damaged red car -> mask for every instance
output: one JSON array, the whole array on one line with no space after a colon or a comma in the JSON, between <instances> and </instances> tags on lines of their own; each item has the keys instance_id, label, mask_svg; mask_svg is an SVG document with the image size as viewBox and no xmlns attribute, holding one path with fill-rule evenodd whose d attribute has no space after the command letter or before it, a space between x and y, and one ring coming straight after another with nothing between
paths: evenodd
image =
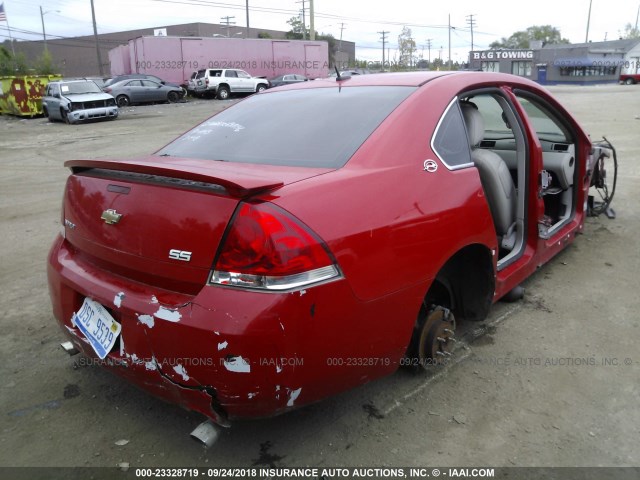
<instances>
[{"instance_id":1,"label":"damaged red car","mask_svg":"<svg viewBox=\"0 0 640 480\"><path fill-rule=\"evenodd\" d=\"M403 364L426 365L449 355L457 321L485 319L491 306L568 245L582 231L591 188L611 200L611 179L603 170L611 145L593 144L574 118L545 90L529 80L510 75L475 72L431 72L370 75L308 82L253 95L203 122L151 156L133 160L71 160L65 164L71 171L64 193L60 232L48 257L48 279L54 314L67 337L66 350L102 359L104 366L150 393L203 414L222 426L237 418L263 417L282 413L389 374Z\"/></svg>"}]
</instances>

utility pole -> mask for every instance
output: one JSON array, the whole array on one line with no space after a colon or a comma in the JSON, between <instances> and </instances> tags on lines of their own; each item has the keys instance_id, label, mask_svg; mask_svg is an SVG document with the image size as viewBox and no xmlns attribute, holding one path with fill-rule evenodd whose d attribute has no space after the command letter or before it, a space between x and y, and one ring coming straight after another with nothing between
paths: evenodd
<instances>
[{"instance_id":1,"label":"utility pole","mask_svg":"<svg viewBox=\"0 0 640 480\"><path fill-rule=\"evenodd\" d=\"M389 31L379 31L381 32L377 32L382 35L381 39L382 43L382 70L384 73L385 69L385 51L386 39L386 35L390 33Z\"/></svg>"},{"instance_id":2,"label":"utility pole","mask_svg":"<svg viewBox=\"0 0 640 480\"><path fill-rule=\"evenodd\" d=\"M97 31L96 19L95 15L94 0L90 0L91 5L92 19L93 27L97 58L99 73L100 77L104 77L103 67L102 62L98 36Z\"/></svg>"},{"instance_id":3,"label":"utility pole","mask_svg":"<svg viewBox=\"0 0 640 480\"><path fill-rule=\"evenodd\" d=\"M589 41L589 34L590 20L592 5L592 0L590 0L588 15L586 31L586 34L585 43L588 43Z\"/></svg>"},{"instance_id":4,"label":"utility pole","mask_svg":"<svg viewBox=\"0 0 640 480\"><path fill-rule=\"evenodd\" d=\"M249 18L249 0L246 0L246 24L245 39L248 38L249 38L249 31L250 27Z\"/></svg>"},{"instance_id":5,"label":"utility pole","mask_svg":"<svg viewBox=\"0 0 640 480\"><path fill-rule=\"evenodd\" d=\"M450 13L448 16L448 66L450 70L452 66L451 59L451 30Z\"/></svg>"},{"instance_id":6,"label":"utility pole","mask_svg":"<svg viewBox=\"0 0 640 480\"><path fill-rule=\"evenodd\" d=\"M306 0L302 0L295 3L301 3L302 5L302 22L303 26L302 30L303 40L306 40L306 11L305 4Z\"/></svg>"},{"instance_id":7,"label":"utility pole","mask_svg":"<svg viewBox=\"0 0 640 480\"><path fill-rule=\"evenodd\" d=\"M310 8L309 6L310 20L310 40L315 41L315 36L314 15L314 0L309 0Z\"/></svg>"},{"instance_id":8,"label":"utility pole","mask_svg":"<svg viewBox=\"0 0 640 480\"><path fill-rule=\"evenodd\" d=\"M428 60L429 66L430 68L431 60L431 53L432 39L430 38L428 39L427 40L428 56Z\"/></svg>"},{"instance_id":9,"label":"utility pole","mask_svg":"<svg viewBox=\"0 0 640 480\"><path fill-rule=\"evenodd\" d=\"M636 33L638 33L638 28L640 13L640 4L639 4L636 18L635 27Z\"/></svg>"},{"instance_id":10,"label":"utility pole","mask_svg":"<svg viewBox=\"0 0 640 480\"><path fill-rule=\"evenodd\" d=\"M231 21L232 19L235 20L235 16L228 16L224 17L221 17L221 24L226 26L227 35L226 36L228 39L230 36L230 27L231 25L235 25L236 21Z\"/></svg>"},{"instance_id":11,"label":"utility pole","mask_svg":"<svg viewBox=\"0 0 640 480\"><path fill-rule=\"evenodd\" d=\"M471 39L471 51L475 50L474 49L474 39L473 30L476 23L474 18L477 14L471 14L467 16L466 15L467 22L470 27Z\"/></svg>"},{"instance_id":12,"label":"utility pole","mask_svg":"<svg viewBox=\"0 0 640 480\"><path fill-rule=\"evenodd\" d=\"M42 27L43 35L44 49L46 52L47 48L47 45L45 28L44 19L44 15L43 10L41 5L40 7L40 11Z\"/></svg>"},{"instance_id":13,"label":"utility pole","mask_svg":"<svg viewBox=\"0 0 640 480\"><path fill-rule=\"evenodd\" d=\"M342 41L343 35L343 31L345 28L344 23L340 23L340 37L338 51L341 52Z\"/></svg>"}]
</instances>

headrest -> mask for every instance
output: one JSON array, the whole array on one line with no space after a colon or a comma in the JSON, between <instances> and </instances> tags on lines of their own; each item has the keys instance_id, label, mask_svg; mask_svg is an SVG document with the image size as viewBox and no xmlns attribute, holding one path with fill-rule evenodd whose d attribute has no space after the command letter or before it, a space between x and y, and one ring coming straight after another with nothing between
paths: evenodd
<instances>
[{"instance_id":1,"label":"headrest","mask_svg":"<svg viewBox=\"0 0 640 480\"><path fill-rule=\"evenodd\" d=\"M476 106L470 103L462 102L460 104L463 116L467 129L469 137L469 142L471 147L477 146L484 137L484 121L482 115L478 110Z\"/></svg>"}]
</instances>

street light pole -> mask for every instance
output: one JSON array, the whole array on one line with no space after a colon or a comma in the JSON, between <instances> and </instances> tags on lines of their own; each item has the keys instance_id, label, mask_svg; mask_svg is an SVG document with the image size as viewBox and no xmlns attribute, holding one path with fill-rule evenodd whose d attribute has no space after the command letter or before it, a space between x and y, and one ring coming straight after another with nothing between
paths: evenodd
<instances>
[{"instance_id":1,"label":"street light pole","mask_svg":"<svg viewBox=\"0 0 640 480\"><path fill-rule=\"evenodd\" d=\"M97 58L99 73L100 77L104 77L103 66L102 64L100 48L95 15L94 2L93 0L90 0L91 5L92 19L93 27Z\"/></svg>"},{"instance_id":2,"label":"street light pole","mask_svg":"<svg viewBox=\"0 0 640 480\"><path fill-rule=\"evenodd\" d=\"M585 43L588 43L589 41L589 35L590 21L592 5L592 0L590 0L588 15L586 31L586 34Z\"/></svg>"}]
</instances>

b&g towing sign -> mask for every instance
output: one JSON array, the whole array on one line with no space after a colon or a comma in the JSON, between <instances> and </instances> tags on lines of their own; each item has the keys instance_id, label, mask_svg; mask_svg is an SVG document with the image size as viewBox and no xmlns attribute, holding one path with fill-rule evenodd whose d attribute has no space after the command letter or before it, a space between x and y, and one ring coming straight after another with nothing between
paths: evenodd
<instances>
[{"instance_id":1,"label":"b&g towing sign","mask_svg":"<svg viewBox=\"0 0 640 480\"><path fill-rule=\"evenodd\" d=\"M533 59L533 50L489 50L485 51L472 51L472 59L477 60L489 60L512 59L516 59L529 60Z\"/></svg>"}]
</instances>

